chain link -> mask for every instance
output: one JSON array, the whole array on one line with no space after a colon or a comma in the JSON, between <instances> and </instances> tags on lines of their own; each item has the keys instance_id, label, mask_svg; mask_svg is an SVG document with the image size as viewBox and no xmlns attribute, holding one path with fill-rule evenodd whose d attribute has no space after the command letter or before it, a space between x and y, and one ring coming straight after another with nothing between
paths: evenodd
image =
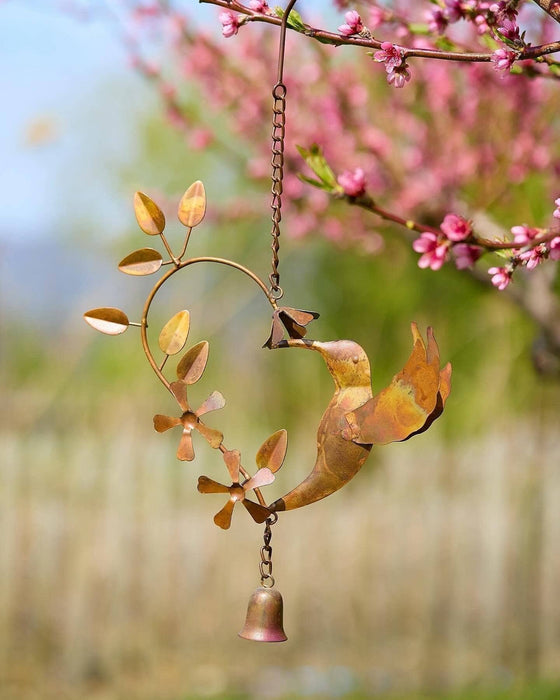
<instances>
[{"instance_id":1,"label":"chain link","mask_svg":"<svg viewBox=\"0 0 560 700\"><path fill-rule=\"evenodd\" d=\"M268 518L266 521L265 529L263 537L264 544L260 551L261 560L259 566L261 577L261 586L268 588L272 588L275 584L275 580L272 574L272 548L270 544L272 536L271 526L277 522L278 516L274 513L274 517Z\"/></svg>"}]
</instances>

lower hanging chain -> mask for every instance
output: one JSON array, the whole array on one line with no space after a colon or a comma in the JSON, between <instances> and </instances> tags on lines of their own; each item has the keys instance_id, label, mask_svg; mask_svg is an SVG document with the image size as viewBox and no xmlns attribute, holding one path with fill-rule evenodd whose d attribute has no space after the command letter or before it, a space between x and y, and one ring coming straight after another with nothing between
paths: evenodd
<instances>
[{"instance_id":1,"label":"lower hanging chain","mask_svg":"<svg viewBox=\"0 0 560 700\"><path fill-rule=\"evenodd\" d=\"M268 588L272 588L275 584L275 580L272 574L272 548L270 544L272 536L271 526L277 522L278 516L274 514L275 518L268 518L266 521L264 534L263 536L264 544L260 552L261 560L259 566L261 577L261 586Z\"/></svg>"}]
</instances>

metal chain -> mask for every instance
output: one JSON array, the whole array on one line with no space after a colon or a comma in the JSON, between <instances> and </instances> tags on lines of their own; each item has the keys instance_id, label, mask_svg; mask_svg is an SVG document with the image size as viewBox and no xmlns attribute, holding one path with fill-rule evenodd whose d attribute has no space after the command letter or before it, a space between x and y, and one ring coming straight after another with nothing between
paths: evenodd
<instances>
[{"instance_id":1,"label":"metal chain","mask_svg":"<svg viewBox=\"0 0 560 700\"><path fill-rule=\"evenodd\" d=\"M285 84L278 82L272 92L273 99L272 158L271 162L272 168L272 199L271 203L272 213L272 228L271 235L273 240L271 245L272 253L272 272L269 277L271 285L270 294L276 299L280 299L283 293L279 284L280 276L278 271L279 261L279 243L283 185L284 151L285 125L286 89Z\"/></svg>"},{"instance_id":2,"label":"metal chain","mask_svg":"<svg viewBox=\"0 0 560 700\"><path fill-rule=\"evenodd\" d=\"M268 588L272 588L275 584L275 580L272 574L272 548L270 544L272 536L271 526L277 522L278 517L275 512L272 517L267 519L263 536L264 544L260 551L261 561L259 565L259 568L261 576L261 586Z\"/></svg>"},{"instance_id":3,"label":"metal chain","mask_svg":"<svg viewBox=\"0 0 560 700\"><path fill-rule=\"evenodd\" d=\"M290 0L284 11L281 24L278 57L277 81L272 91L273 101L272 144L272 174L271 178L272 182L271 192L272 196L271 206L272 210L272 228L271 235L273 240L271 245L272 253L272 272L269 276L271 287L269 294L271 299L278 300L283 296L283 291L279 284L280 279L279 270L279 246L284 168L285 115L286 105L286 97L287 89L283 82L283 73L287 24L291 10L297 0Z\"/></svg>"}]
</instances>

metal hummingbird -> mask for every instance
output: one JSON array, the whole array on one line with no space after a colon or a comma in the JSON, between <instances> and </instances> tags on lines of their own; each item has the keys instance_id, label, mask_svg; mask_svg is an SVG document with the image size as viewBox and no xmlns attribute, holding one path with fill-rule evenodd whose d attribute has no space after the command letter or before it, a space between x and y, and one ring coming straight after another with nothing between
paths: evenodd
<instances>
[{"instance_id":1,"label":"metal hummingbird","mask_svg":"<svg viewBox=\"0 0 560 700\"><path fill-rule=\"evenodd\" d=\"M312 471L306 479L287 494L270 505L271 511L283 511L302 507L326 497L348 483L362 467L374 445L404 440L426 430L441 413L450 391L451 364L440 370L439 352L431 327L427 332L428 341L426 345L414 322L411 328L415 345L403 370L395 376L389 386L373 397L371 387L371 376L369 359L361 346L350 340L326 342L298 339L290 339L280 342L277 347L298 347L317 351L321 354L335 383L335 392L321 420L317 434L317 457Z\"/></svg>"}]
</instances>

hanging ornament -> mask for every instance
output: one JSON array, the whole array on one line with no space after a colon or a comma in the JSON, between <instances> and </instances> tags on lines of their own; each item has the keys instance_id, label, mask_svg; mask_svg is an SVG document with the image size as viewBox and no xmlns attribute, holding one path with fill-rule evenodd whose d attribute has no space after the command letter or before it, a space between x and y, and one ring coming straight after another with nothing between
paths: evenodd
<instances>
[{"instance_id":1,"label":"hanging ornament","mask_svg":"<svg viewBox=\"0 0 560 700\"><path fill-rule=\"evenodd\" d=\"M110 307L93 309L84 314L85 321L95 329L109 335L121 335L131 326L139 327L143 350L155 374L179 405L179 416L156 414L152 422L157 433L180 428L177 459L192 462L196 456L194 438L220 452L231 483L227 486L204 475L198 478L198 491L203 494L223 494L227 501L214 516L215 525L225 530L229 529L236 505L241 504L257 524L265 523L264 544L260 553L260 586L251 597L244 626L239 636L253 641L275 642L287 640L283 627L283 602L272 574L271 528L279 519L278 513L302 507L323 499L341 488L353 478L364 464L373 446L407 439L426 430L442 412L450 390L451 365L440 368L439 351L432 330L428 327L426 343L416 325L412 324L413 350L406 364L387 387L373 396L369 358L362 347L352 340L321 341L306 339L307 327L320 314L277 304L285 293L280 286L279 259L284 157L286 90L283 74L287 20L296 0L290 0L281 22L277 81L273 89L272 154L272 268L268 285L250 269L235 261L217 257L185 257L192 230L203 221L206 210L206 194L202 182L196 181L187 189L178 206L178 219L187 230L180 252L176 255L164 234L166 220L159 206L146 195L139 192L134 196L134 211L141 230L147 235L160 238L169 259L153 248L141 248L127 255L117 266L123 273L134 276L152 275L169 265L146 298L140 322L131 322L122 310ZM240 451L225 446L223 433L203 422L206 414L225 407L225 399L219 391L213 391L197 409L188 399L189 387L201 380L207 363L210 344L204 340L189 348L176 364L176 377L170 382L163 371L170 357L180 354L187 343L191 320L188 309L179 310L166 323L159 334L158 343L162 357L158 363L150 346L147 333L149 311L158 291L177 273L191 266L204 263L224 265L240 271L257 285L272 309L272 328L263 346L269 349L301 349L314 351L321 356L334 381L335 392L323 415L317 431L317 457L309 476L282 497L267 502L262 493L263 488L271 485L286 456L288 440L286 430L278 430L264 441L255 458L257 469L253 477L243 465Z\"/></svg>"}]
</instances>

